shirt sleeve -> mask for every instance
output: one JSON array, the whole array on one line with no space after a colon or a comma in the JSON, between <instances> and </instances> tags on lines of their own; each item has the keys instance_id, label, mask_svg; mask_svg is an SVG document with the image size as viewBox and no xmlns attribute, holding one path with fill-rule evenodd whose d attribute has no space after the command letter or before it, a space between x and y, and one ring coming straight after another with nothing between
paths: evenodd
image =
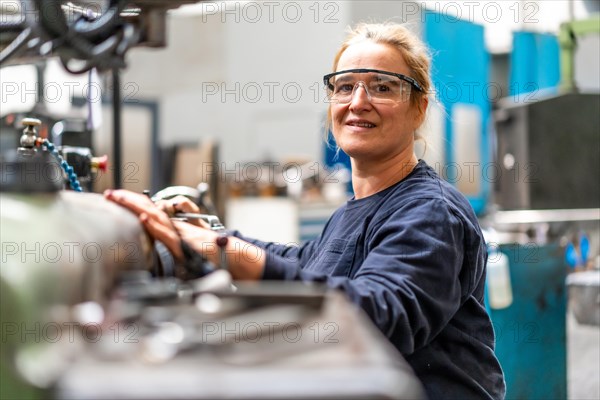
<instances>
[{"instance_id":1,"label":"shirt sleeve","mask_svg":"<svg viewBox=\"0 0 600 400\"><path fill-rule=\"evenodd\" d=\"M408 203L371 223L372 231L367 232L368 254L352 279L345 277L334 277L309 271L303 271L300 266L276 254L268 254L263 279L281 279L323 281L330 287L343 290L353 302L363 308L382 332L393 342L399 344L399 349L406 356L428 343L442 330L458 309L470 288L472 268L465 260L463 223L459 216L451 211L447 203L439 199L420 199Z\"/></svg>"},{"instance_id":2,"label":"shirt sleeve","mask_svg":"<svg viewBox=\"0 0 600 400\"><path fill-rule=\"evenodd\" d=\"M231 231L230 234L247 242L266 250L267 254L267 263L272 262L284 265L286 269L290 269L301 268L313 254L315 250L320 237L314 240L306 242L300 245L294 243L284 244L272 242L268 242L246 237L238 231ZM271 278L274 279L286 279L284 278ZM270 279L264 277L263 275L263 279Z\"/></svg>"}]
</instances>

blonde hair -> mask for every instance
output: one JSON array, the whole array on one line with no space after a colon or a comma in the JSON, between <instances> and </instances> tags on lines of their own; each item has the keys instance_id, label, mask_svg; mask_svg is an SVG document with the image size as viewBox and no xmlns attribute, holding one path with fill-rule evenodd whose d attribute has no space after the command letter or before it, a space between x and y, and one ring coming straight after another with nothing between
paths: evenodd
<instances>
[{"instance_id":1,"label":"blonde hair","mask_svg":"<svg viewBox=\"0 0 600 400\"><path fill-rule=\"evenodd\" d=\"M423 118L426 111L423 107L422 99L425 97L429 98L432 86L430 75L431 58L428 50L425 44L412 32L404 26L396 23L382 23L378 24L368 23L361 23L349 31L346 39L338 50L335 56L333 66L333 72L337 71L337 66L342 55L351 45L365 41L370 41L374 43L388 45L398 50L401 54L410 71L410 76L418 82L423 91L412 90L410 98L411 106L415 107ZM328 132L331 126L331 115L329 111L325 128ZM420 134L415 133L415 140L424 139Z\"/></svg>"}]
</instances>

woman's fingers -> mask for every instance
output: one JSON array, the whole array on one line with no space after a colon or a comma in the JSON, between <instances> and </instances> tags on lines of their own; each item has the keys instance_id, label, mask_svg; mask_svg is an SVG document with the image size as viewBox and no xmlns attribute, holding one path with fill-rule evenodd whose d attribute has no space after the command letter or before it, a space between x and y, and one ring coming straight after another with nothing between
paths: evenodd
<instances>
[{"instance_id":1,"label":"woman's fingers","mask_svg":"<svg viewBox=\"0 0 600 400\"><path fill-rule=\"evenodd\" d=\"M178 233L167 215L157 207L147 196L126 190L109 190L104 193L106 198L130 210L139 216L141 222L148 233L155 239L163 242L177 259L182 260L183 258L180 239Z\"/></svg>"},{"instance_id":2,"label":"woman's fingers","mask_svg":"<svg viewBox=\"0 0 600 400\"><path fill-rule=\"evenodd\" d=\"M116 190L112 191L106 191L104 195L108 199L132 211L138 215L145 214L147 219L158 222L173 229L168 216L151 201L147 196L126 190Z\"/></svg>"},{"instance_id":3,"label":"woman's fingers","mask_svg":"<svg viewBox=\"0 0 600 400\"><path fill-rule=\"evenodd\" d=\"M182 260L181 240L185 240L197 251L209 257L215 257L215 244L216 233L209 229L209 224L200 219L192 219L190 223L179 221L171 221L169 216L179 212L199 213L199 209L192 201L183 196L178 196L172 199L158 202L154 204L147 196L126 190L106 190L104 196L108 199L130 210L138 215L147 232L155 239L164 243L177 259Z\"/></svg>"},{"instance_id":4,"label":"woman's fingers","mask_svg":"<svg viewBox=\"0 0 600 400\"><path fill-rule=\"evenodd\" d=\"M199 207L188 198L183 196L177 196L173 198L168 200L161 200L156 203L157 207L170 216L174 216L178 213L199 213L200 211ZM195 225L203 228L210 229L210 225L201 219L189 218L188 222L193 225Z\"/></svg>"},{"instance_id":5,"label":"woman's fingers","mask_svg":"<svg viewBox=\"0 0 600 400\"><path fill-rule=\"evenodd\" d=\"M178 212L195 213L199 213L200 211L199 207L193 202L188 198L180 195L172 199L173 201L177 203L176 208Z\"/></svg>"},{"instance_id":6,"label":"woman's fingers","mask_svg":"<svg viewBox=\"0 0 600 400\"><path fill-rule=\"evenodd\" d=\"M146 211L150 208L155 208L154 204L146 195L140 194L126 190L108 190L104 192L105 198L114 202L129 209L138 215Z\"/></svg>"},{"instance_id":7,"label":"woman's fingers","mask_svg":"<svg viewBox=\"0 0 600 400\"><path fill-rule=\"evenodd\" d=\"M177 212L176 208L177 206L177 202L174 202L170 200L160 200L155 203L158 208L170 216L172 216Z\"/></svg>"},{"instance_id":8,"label":"woman's fingers","mask_svg":"<svg viewBox=\"0 0 600 400\"><path fill-rule=\"evenodd\" d=\"M165 221L153 218L146 213L142 213L140 216L140 220L148 232L153 238L162 242L170 251L177 260L183 260L183 255L181 247L181 240L177 232L168 219Z\"/></svg>"},{"instance_id":9,"label":"woman's fingers","mask_svg":"<svg viewBox=\"0 0 600 400\"><path fill-rule=\"evenodd\" d=\"M158 207L169 215L173 215L178 212L193 213L199 213L200 211L197 205L188 198L184 196L177 196L173 198L168 200L161 200L156 203Z\"/></svg>"}]
</instances>

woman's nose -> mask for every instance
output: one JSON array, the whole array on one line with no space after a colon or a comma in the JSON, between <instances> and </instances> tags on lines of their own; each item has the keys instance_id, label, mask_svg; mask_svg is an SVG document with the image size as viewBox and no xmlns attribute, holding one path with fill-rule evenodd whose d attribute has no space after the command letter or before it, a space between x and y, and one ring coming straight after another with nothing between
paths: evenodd
<instances>
[{"instance_id":1,"label":"woman's nose","mask_svg":"<svg viewBox=\"0 0 600 400\"><path fill-rule=\"evenodd\" d=\"M363 82L357 82L353 90L351 99L350 106L354 108L359 107L370 107L371 105L370 100L370 96L366 87Z\"/></svg>"}]
</instances>

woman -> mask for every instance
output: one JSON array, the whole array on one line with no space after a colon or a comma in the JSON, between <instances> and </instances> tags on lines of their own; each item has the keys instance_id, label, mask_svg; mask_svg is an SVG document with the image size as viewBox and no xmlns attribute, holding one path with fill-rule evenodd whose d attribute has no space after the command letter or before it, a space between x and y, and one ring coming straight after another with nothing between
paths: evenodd
<instances>
[{"instance_id":1,"label":"woman","mask_svg":"<svg viewBox=\"0 0 600 400\"><path fill-rule=\"evenodd\" d=\"M404 27L393 24L361 24L351 33L336 55L333 68L335 72L324 77L330 98L329 123L337 143L351 158L354 198L337 210L327 223L320 237L299 247L291 247L249 239L235 232L227 244L229 268L235 279L276 279L324 281L329 287L343 290L354 303L361 306L412 366L431 399L448 398L503 399L505 391L503 375L494 353L494 333L483 303L485 278L486 246L474 212L465 198L456 189L439 178L423 160L419 161L414 152L415 133L424 120L431 84L429 73L430 62L423 44ZM156 238L164 242L178 258L183 259L182 239L194 249L217 262L215 247L216 233L184 222L173 222L147 199L135 193L116 191L106 196L138 213L147 230ZM183 211L195 211L190 203L182 203L177 205Z\"/></svg>"}]
</instances>

